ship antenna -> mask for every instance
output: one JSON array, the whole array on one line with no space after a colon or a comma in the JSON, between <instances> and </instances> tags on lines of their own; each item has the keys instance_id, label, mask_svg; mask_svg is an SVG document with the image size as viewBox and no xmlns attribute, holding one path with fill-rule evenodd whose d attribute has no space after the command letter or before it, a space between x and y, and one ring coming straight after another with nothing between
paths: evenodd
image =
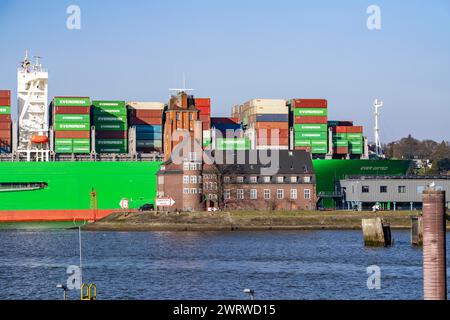
<instances>
[{"instance_id":1,"label":"ship antenna","mask_svg":"<svg viewBox=\"0 0 450 320\"><path fill-rule=\"evenodd\" d=\"M381 155L382 154L382 150L380 137L379 132L380 130L378 122L380 113L379 114L379 110L383 105L383 101L380 100L382 99L375 99L373 106L375 107L375 111L374 116L375 114L375 126L374 130L375 146L375 151L377 156Z\"/></svg>"},{"instance_id":2,"label":"ship antenna","mask_svg":"<svg viewBox=\"0 0 450 320\"><path fill-rule=\"evenodd\" d=\"M194 91L194 89L190 89L186 88L186 77L184 72L183 74L183 79L182 88L170 88L169 91L175 91L179 93L182 92Z\"/></svg>"}]
</instances>

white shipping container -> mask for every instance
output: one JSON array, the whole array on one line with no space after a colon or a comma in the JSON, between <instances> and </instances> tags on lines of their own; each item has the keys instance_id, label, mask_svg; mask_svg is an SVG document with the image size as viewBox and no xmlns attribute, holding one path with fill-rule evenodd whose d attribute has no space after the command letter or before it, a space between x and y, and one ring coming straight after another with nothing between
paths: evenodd
<instances>
[{"instance_id":1,"label":"white shipping container","mask_svg":"<svg viewBox=\"0 0 450 320\"><path fill-rule=\"evenodd\" d=\"M259 145L255 148L258 150L288 150L289 148L289 146L287 145Z\"/></svg>"},{"instance_id":2,"label":"white shipping container","mask_svg":"<svg viewBox=\"0 0 450 320\"><path fill-rule=\"evenodd\" d=\"M134 109L139 110L163 110L165 104L160 102L127 102L127 105Z\"/></svg>"},{"instance_id":3,"label":"white shipping container","mask_svg":"<svg viewBox=\"0 0 450 320\"><path fill-rule=\"evenodd\" d=\"M285 106L281 107L265 106L263 107L259 106L251 109L251 114L287 114L289 113L289 109Z\"/></svg>"},{"instance_id":4,"label":"white shipping container","mask_svg":"<svg viewBox=\"0 0 450 320\"><path fill-rule=\"evenodd\" d=\"M282 99L254 99L249 102L249 103L251 107L286 107L286 100Z\"/></svg>"}]
</instances>

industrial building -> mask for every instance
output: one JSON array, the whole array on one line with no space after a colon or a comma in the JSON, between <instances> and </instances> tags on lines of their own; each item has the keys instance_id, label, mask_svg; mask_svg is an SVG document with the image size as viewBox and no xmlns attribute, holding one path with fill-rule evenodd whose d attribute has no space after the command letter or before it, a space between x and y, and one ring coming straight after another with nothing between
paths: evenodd
<instances>
[{"instance_id":1,"label":"industrial building","mask_svg":"<svg viewBox=\"0 0 450 320\"><path fill-rule=\"evenodd\" d=\"M340 184L342 191L342 200L343 208L363 210L370 209L376 204L379 204L380 208L386 210L422 210L422 193L427 186L434 184L436 189L446 191L446 200L447 208L450 208L450 176L440 176L360 176L358 177L350 177L340 180Z\"/></svg>"}]
</instances>

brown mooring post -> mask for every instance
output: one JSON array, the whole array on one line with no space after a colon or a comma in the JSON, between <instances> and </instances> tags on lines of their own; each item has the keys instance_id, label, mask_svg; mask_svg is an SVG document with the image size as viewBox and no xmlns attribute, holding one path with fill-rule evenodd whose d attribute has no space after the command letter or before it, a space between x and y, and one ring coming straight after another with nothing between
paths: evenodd
<instances>
[{"instance_id":1,"label":"brown mooring post","mask_svg":"<svg viewBox=\"0 0 450 320\"><path fill-rule=\"evenodd\" d=\"M420 216L412 216L411 219L411 243L412 245L421 246L423 245L423 218Z\"/></svg>"},{"instance_id":2,"label":"brown mooring post","mask_svg":"<svg viewBox=\"0 0 450 320\"><path fill-rule=\"evenodd\" d=\"M433 187L425 189L422 196L423 200L423 264L424 286L424 300L447 300L446 267L446 242L445 191L437 190Z\"/></svg>"},{"instance_id":3,"label":"brown mooring post","mask_svg":"<svg viewBox=\"0 0 450 320\"><path fill-rule=\"evenodd\" d=\"M362 226L364 241L365 246L388 246L392 244L390 226L389 224L379 217L372 219L362 219Z\"/></svg>"}]
</instances>

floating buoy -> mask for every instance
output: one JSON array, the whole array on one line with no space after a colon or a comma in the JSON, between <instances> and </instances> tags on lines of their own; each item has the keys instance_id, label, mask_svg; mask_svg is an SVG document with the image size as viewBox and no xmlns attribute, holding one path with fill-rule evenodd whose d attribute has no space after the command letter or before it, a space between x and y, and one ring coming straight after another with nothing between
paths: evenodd
<instances>
[{"instance_id":1,"label":"floating buoy","mask_svg":"<svg viewBox=\"0 0 450 320\"><path fill-rule=\"evenodd\" d=\"M37 144L43 143L47 143L49 140L50 139L46 136L32 136L31 141L33 143L39 143Z\"/></svg>"}]
</instances>

